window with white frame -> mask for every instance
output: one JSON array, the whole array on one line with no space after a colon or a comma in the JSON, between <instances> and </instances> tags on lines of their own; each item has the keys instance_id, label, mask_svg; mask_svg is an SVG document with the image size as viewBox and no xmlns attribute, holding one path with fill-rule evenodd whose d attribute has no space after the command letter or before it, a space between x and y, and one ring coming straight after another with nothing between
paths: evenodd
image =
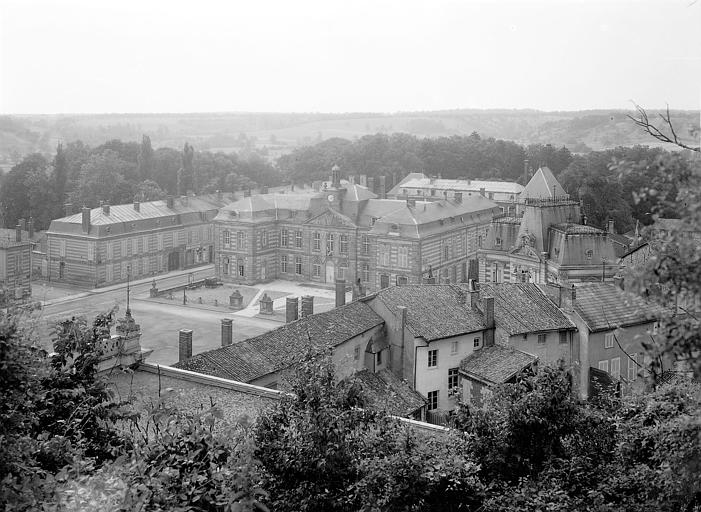
<instances>
[{"instance_id":1,"label":"window with white frame","mask_svg":"<svg viewBox=\"0 0 701 512\"><path fill-rule=\"evenodd\" d=\"M287 229L283 228L281 231L281 246L283 247L287 247L289 243L289 233Z\"/></svg>"},{"instance_id":2,"label":"window with white frame","mask_svg":"<svg viewBox=\"0 0 701 512\"><path fill-rule=\"evenodd\" d=\"M287 273L288 269L288 259L287 255L282 255L281 258L281 272L283 273Z\"/></svg>"},{"instance_id":3,"label":"window with white frame","mask_svg":"<svg viewBox=\"0 0 701 512\"><path fill-rule=\"evenodd\" d=\"M608 372L609 368L609 361L607 360L603 360L598 362L598 369L603 371Z\"/></svg>"},{"instance_id":4,"label":"window with white frame","mask_svg":"<svg viewBox=\"0 0 701 512\"><path fill-rule=\"evenodd\" d=\"M427 365L429 368L433 367L437 367L438 357L438 350L436 349L434 350L429 350L428 353L428 358Z\"/></svg>"},{"instance_id":5,"label":"window with white frame","mask_svg":"<svg viewBox=\"0 0 701 512\"><path fill-rule=\"evenodd\" d=\"M627 376L627 380L631 382L637 380L637 374L638 370L637 361L637 353L633 353L629 355L628 363Z\"/></svg>"},{"instance_id":6,"label":"window with white frame","mask_svg":"<svg viewBox=\"0 0 701 512\"><path fill-rule=\"evenodd\" d=\"M537 344L542 345L546 343L546 334L544 333L540 334L538 334Z\"/></svg>"},{"instance_id":7,"label":"window with white frame","mask_svg":"<svg viewBox=\"0 0 701 512\"><path fill-rule=\"evenodd\" d=\"M318 278L321 276L321 265L316 263L312 266L313 273L313 277Z\"/></svg>"},{"instance_id":8,"label":"window with white frame","mask_svg":"<svg viewBox=\"0 0 701 512\"><path fill-rule=\"evenodd\" d=\"M162 251L164 248L164 236L162 233L157 235L157 246L159 251Z\"/></svg>"},{"instance_id":9,"label":"window with white frame","mask_svg":"<svg viewBox=\"0 0 701 512\"><path fill-rule=\"evenodd\" d=\"M428 401L427 408L429 411L438 409L438 396L439 392L440 391L437 390L433 391L429 391L427 395Z\"/></svg>"},{"instance_id":10,"label":"window with white frame","mask_svg":"<svg viewBox=\"0 0 701 512\"><path fill-rule=\"evenodd\" d=\"M296 256L295 259L295 274L300 275L302 274L302 257L300 256Z\"/></svg>"},{"instance_id":11,"label":"window with white frame","mask_svg":"<svg viewBox=\"0 0 701 512\"><path fill-rule=\"evenodd\" d=\"M345 279L347 267L341 266L340 265L337 269L337 278L340 279Z\"/></svg>"},{"instance_id":12,"label":"window with white frame","mask_svg":"<svg viewBox=\"0 0 701 512\"><path fill-rule=\"evenodd\" d=\"M347 254L349 245L348 240L348 235L344 234L340 234L340 244L339 248L341 254Z\"/></svg>"},{"instance_id":13,"label":"window with white frame","mask_svg":"<svg viewBox=\"0 0 701 512\"><path fill-rule=\"evenodd\" d=\"M459 383L458 369L457 367L455 368L450 368L448 371L448 389L451 390L458 387Z\"/></svg>"},{"instance_id":14,"label":"window with white frame","mask_svg":"<svg viewBox=\"0 0 701 512\"><path fill-rule=\"evenodd\" d=\"M59 243L59 256L61 257L65 257L66 255L66 241L64 240L60 240Z\"/></svg>"},{"instance_id":15,"label":"window with white frame","mask_svg":"<svg viewBox=\"0 0 701 512\"><path fill-rule=\"evenodd\" d=\"M316 251L320 251L321 241L321 235L318 231L313 234L313 250Z\"/></svg>"},{"instance_id":16,"label":"window with white frame","mask_svg":"<svg viewBox=\"0 0 701 512\"><path fill-rule=\"evenodd\" d=\"M475 337L473 340L473 348L479 348L480 346L481 341L479 337Z\"/></svg>"},{"instance_id":17,"label":"window with white frame","mask_svg":"<svg viewBox=\"0 0 701 512\"><path fill-rule=\"evenodd\" d=\"M568 342L568 332L566 331L560 331L559 334L559 343L562 344L567 344Z\"/></svg>"},{"instance_id":18,"label":"window with white frame","mask_svg":"<svg viewBox=\"0 0 701 512\"><path fill-rule=\"evenodd\" d=\"M458 353L458 341L452 341L451 344L451 354L453 355Z\"/></svg>"},{"instance_id":19,"label":"window with white frame","mask_svg":"<svg viewBox=\"0 0 701 512\"><path fill-rule=\"evenodd\" d=\"M502 246L502 239L497 237L496 239L495 237L495 246L500 247Z\"/></svg>"},{"instance_id":20,"label":"window with white frame","mask_svg":"<svg viewBox=\"0 0 701 512\"><path fill-rule=\"evenodd\" d=\"M404 246L400 246L398 249L398 266L402 268L406 268L409 266L408 263L408 247Z\"/></svg>"},{"instance_id":21,"label":"window with white frame","mask_svg":"<svg viewBox=\"0 0 701 512\"><path fill-rule=\"evenodd\" d=\"M616 379L620 379L620 361L621 363L620 357L616 357L611 359L610 364L610 373L612 377Z\"/></svg>"},{"instance_id":22,"label":"window with white frame","mask_svg":"<svg viewBox=\"0 0 701 512\"><path fill-rule=\"evenodd\" d=\"M230 248L231 239L231 235L229 231L224 229L223 234L223 244L224 248Z\"/></svg>"},{"instance_id":23,"label":"window with white frame","mask_svg":"<svg viewBox=\"0 0 701 512\"><path fill-rule=\"evenodd\" d=\"M87 257L88 261L94 261L95 259L95 242L88 242L87 251Z\"/></svg>"},{"instance_id":24,"label":"window with white frame","mask_svg":"<svg viewBox=\"0 0 701 512\"><path fill-rule=\"evenodd\" d=\"M385 266L389 266L390 262L390 246L387 244L381 244L380 247L380 265Z\"/></svg>"},{"instance_id":25,"label":"window with white frame","mask_svg":"<svg viewBox=\"0 0 701 512\"><path fill-rule=\"evenodd\" d=\"M110 260L113 258L113 243L108 241L106 244L106 257L109 261Z\"/></svg>"},{"instance_id":26,"label":"window with white frame","mask_svg":"<svg viewBox=\"0 0 701 512\"><path fill-rule=\"evenodd\" d=\"M362 253L365 255L369 254L369 249L370 245L369 243L369 239L367 235L363 235L361 241L362 239Z\"/></svg>"},{"instance_id":27,"label":"window with white frame","mask_svg":"<svg viewBox=\"0 0 701 512\"><path fill-rule=\"evenodd\" d=\"M613 348L614 344L614 334L615 333L611 332L605 334L604 343L604 348Z\"/></svg>"},{"instance_id":28,"label":"window with white frame","mask_svg":"<svg viewBox=\"0 0 701 512\"><path fill-rule=\"evenodd\" d=\"M242 260L241 262L239 259L238 266L238 273L239 277L245 277L245 265Z\"/></svg>"},{"instance_id":29,"label":"window with white frame","mask_svg":"<svg viewBox=\"0 0 701 512\"><path fill-rule=\"evenodd\" d=\"M302 248L303 240L303 235L301 230L299 230L295 232L295 247L300 248Z\"/></svg>"}]
</instances>

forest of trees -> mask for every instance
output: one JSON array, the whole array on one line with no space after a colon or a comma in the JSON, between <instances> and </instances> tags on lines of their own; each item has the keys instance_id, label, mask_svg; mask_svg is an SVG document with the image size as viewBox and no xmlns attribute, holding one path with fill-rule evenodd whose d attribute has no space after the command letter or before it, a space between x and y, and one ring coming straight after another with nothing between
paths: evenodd
<instances>
[{"instance_id":1,"label":"forest of trees","mask_svg":"<svg viewBox=\"0 0 701 512\"><path fill-rule=\"evenodd\" d=\"M149 137L145 135L140 143L113 140L96 147L89 147L78 141L59 146L51 159L37 152L27 155L5 175L0 183L0 202L4 226L13 227L20 218L33 218L37 229L46 229L52 219L63 216L65 203L70 203L78 208L82 206L97 207L102 200L111 204L123 204L137 199L143 201L161 199L167 194L206 193L238 190L242 187L253 187L257 185L271 185L279 182L279 174L270 164L254 153L243 155L196 151L189 143L180 151L169 148L152 149Z\"/></svg>"},{"instance_id":2,"label":"forest of trees","mask_svg":"<svg viewBox=\"0 0 701 512\"><path fill-rule=\"evenodd\" d=\"M186 142L182 151L169 148L152 149L149 137L144 135L140 143L112 140L91 149L79 141L58 146L52 158L36 153L27 155L5 175L0 183L0 210L6 227L13 227L19 218L33 217L38 229L46 229L53 218L63 216L64 203L93 207L104 201L114 204L159 199L167 194L204 193L238 190L242 188L326 179L333 164L339 164L345 177L350 174L383 175L399 180L412 171L445 178L462 177L516 181L525 185L524 164L526 158L532 171L543 165L550 168L570 195L583 201L589 224L603 228L611 217L619 233L632 230L638 222L645 227L653 221L652 210L661 198L649 196L642 202L636 196L636 190L670 166L680 169L688 166L687 158L657 147L633 146L573 155L565 146L558 148L548 144L532 144L525 147L510 141L483 138L479 135L424 138L398 133L390 136L382 134L365 136L353 141L336 138L300 148L279 158L275 169L253 151L244 154L198 151ZM673 207L664 216L677 217Z\"/></svg>"}]
</instances>

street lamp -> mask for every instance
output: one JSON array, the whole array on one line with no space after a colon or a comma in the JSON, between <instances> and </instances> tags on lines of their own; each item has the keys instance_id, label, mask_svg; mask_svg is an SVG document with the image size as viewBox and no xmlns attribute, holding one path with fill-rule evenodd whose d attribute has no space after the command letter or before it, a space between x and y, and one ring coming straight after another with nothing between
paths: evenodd
<instances>
[{"instance_id":1,"label":"street lamp","mask_svg":"<svg viewBox=\"0 0 701 512\"><path fill-rule=\"evenodd\" d=\"M131 315L130 308L130 276L131 266L129 263L127 266L127 300L126 315L129 316Z\"/></svg>"}]
</instances>

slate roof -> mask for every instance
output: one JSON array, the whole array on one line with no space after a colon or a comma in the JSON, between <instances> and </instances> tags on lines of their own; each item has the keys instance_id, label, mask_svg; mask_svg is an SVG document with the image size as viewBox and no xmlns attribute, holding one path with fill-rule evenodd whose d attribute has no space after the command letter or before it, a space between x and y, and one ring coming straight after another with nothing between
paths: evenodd
<instances>
[{"instance_id":1,"label":"slate roof","mask_svg":"<svg viewBox=\"0 0 701 512\"><path fill-rule=\"evenodd\" d=\"M605 232L601 229L588 225L569 223L552 224L550 229L554 229L569 235L578 234L604 234Z\"/></svg>"},{"instance_id":2,"label":"slate roof","mask_svg":"<svg viewBox=\"0 0 701 512\"><path fill-rule=\"evenodd\" d=\"M665 315L672 314L662 307L649 303L639 296L623 290L616 286L605 283L589 283L576 287L575 309L592 332L647 323L658 319Z\"/></svg>"},{"instance_id":3,"label":"slate roof","mask_svg":"<svg viewBox=\"0 0 701 512\"><path fill-rule=\"evenodd\" d=\"M514 182L491 180L444 179L432 179L421 175L423 177L407 180L401 184L400 189L412 188L421 189L451 190L462 191L471 191L479 193L480 189L484 188L486 192L494 192L518 195L525 189L522 185ZM397 194L401 193L398 190Z\"/></svg>"},{"instance_id":4,"label":"slate roof","mask_svg":"<svg viewBox=\"0 0 701 512\"><path fill-rule=\"evenodd\" d=\"M469 377L491 384L500 384L506 382L520 372L537 361L537 357L510 347L499 345L484 347L474 352L462 360L460 364L460 372Z\"/></svg>"},{"instance_id":5,"label":"slate roof","mask_svg":"<svg viewBox=\"0 0 701 512\"><path fill-rule=\"evenodd\" d=\"M422 337L430 341L479 331L485 329L483 315L479 312L471 309L469 305L469 297L465 291L456 285L424 285L405 285L386 288L377 293L376 300L380 300L397 317L399 313L398 306L405 306L407 310L407 326L416 337Z\"/></svg>"},{"instance_id":6,"label":"slate roof","mask_svg":"<svg viewBox=\"0 0 701 512\"><path fill-rule=\"evenodd\" d=\"M267 375L290 367L296 357L309 347L326 343L336 346L383 323L383 319L372 310L366 303L357 301L328 311L309 316L253 338L228 346L198 354L187 360L174 365L175 367L248 383Z\"/></svg>"},{"instance_id":7,"label":"slate roof","mask_svg":"<svg viewBox=\"0 0 701 512\"><path fill-rule=\"evenodd\" d=\"M172 216L178 214L210 211L218 209L225 201L226 196L222 196L222 201L217 200L215 194L206 196L191 196L185 201L181 198L174 198L173 208L167 208L167 200L162 200L143 202L139 203L139 212L134 207L134 203L115 205L110 205L110 215L105 214L101 207L90 209L90 220L92 225L106 225ZM52 223L82 224L82 211L69 216L53 220Z\"/></svg>"},{"instance_id":8,"label":"slate roof","mask_svg":"<svg viewBox=\"0 0 701 512\"><path fill-rule=\"evenodd\" d=\"M521 194L520 198L550 199L556 197L567 196L564 189L554 176L551 170L547 167L541 167L530 180Z\"/></svg>"},{"instance_id":9,"label":"slate roof","mask_svg":"<svg viewBox=\"0 0 701 512\"><path fill-rule=\"evenodd\" d=\"M501 328L511 336L525 333L569 329L575 329L574 325L548 297L534 283L511 283L489 284L480 284L480 295L485 296L493 296L495 300L495 323L497 328Z\"/></svg>"},{"instance_id":10,"label":"slate roof","mask_svg":"<svg viewBox=\"0 0 701 512\"><path fill-rule=\"evenodd\" d=\"M417 392L387 369L374 373L368 370L363 370L355 373L354 377L360 381L366 400L366 407L387 412L389 414L404 417L408 417L417 410L426 405L426 400Z\"/></svg>"},{"instance_id":11,"label":"slate roof","mask_svg":"<svg viewBox=\"0 0 701 512\"><path fill-rule=\"evenodd\" d=\"M407 182L411 180L416 179L427 178L426 174L420 173L410 173L405 177L390 190L386 193L391 196L399 194L403 185Z\"/></svg>"}]
</instances>

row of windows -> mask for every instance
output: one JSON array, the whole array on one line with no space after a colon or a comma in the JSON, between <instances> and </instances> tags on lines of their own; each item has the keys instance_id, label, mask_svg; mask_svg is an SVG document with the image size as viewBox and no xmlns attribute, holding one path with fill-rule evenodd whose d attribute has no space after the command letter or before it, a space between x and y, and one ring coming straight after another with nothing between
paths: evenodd
<instances>
[{"instance_id":1,"label":"row of windows","mask_svg":"<svg viewBox=\"0 0 701 512\"><path fill-rule=\"evenodd\" d=\"M222 242L224 248L233 249L237 249L244 250L246 247L246 233L242 231L237 231L234 237L231 232L227 230L223 230L223 237ZM262 232L263 238L267 239L267 232ZM263 246L267 245L262 239Z\"/></svg>"},{"instance_id":2,"label":"row of windows","mask_svg":"<svg viewBox=\"0 0 701 512\"><path fill-rule=\"evenodd\" d=\"M393 249L392 245L383 243L379 245L379 264L382 266L390 266L390 256ZM397 254L397 268L409 268L408 251L408 246L400 246L396 248Z\"/></svg>"},{"instance_id":3,"label":"row of windows","mask_svg":"<svg viewBox=\"0 0 701 512\"><path fill-rule=\"evenodd\" d=\"M428 358L427 365L430 369L438 366L438 359L439 349L434 349L427 352ZM456 355L459 350L459 342L454 340L451 344L451 355ZM475 337L473 340L473 348L479 348L481 343L481 338Z\"/></svg>"}]
</instances>

